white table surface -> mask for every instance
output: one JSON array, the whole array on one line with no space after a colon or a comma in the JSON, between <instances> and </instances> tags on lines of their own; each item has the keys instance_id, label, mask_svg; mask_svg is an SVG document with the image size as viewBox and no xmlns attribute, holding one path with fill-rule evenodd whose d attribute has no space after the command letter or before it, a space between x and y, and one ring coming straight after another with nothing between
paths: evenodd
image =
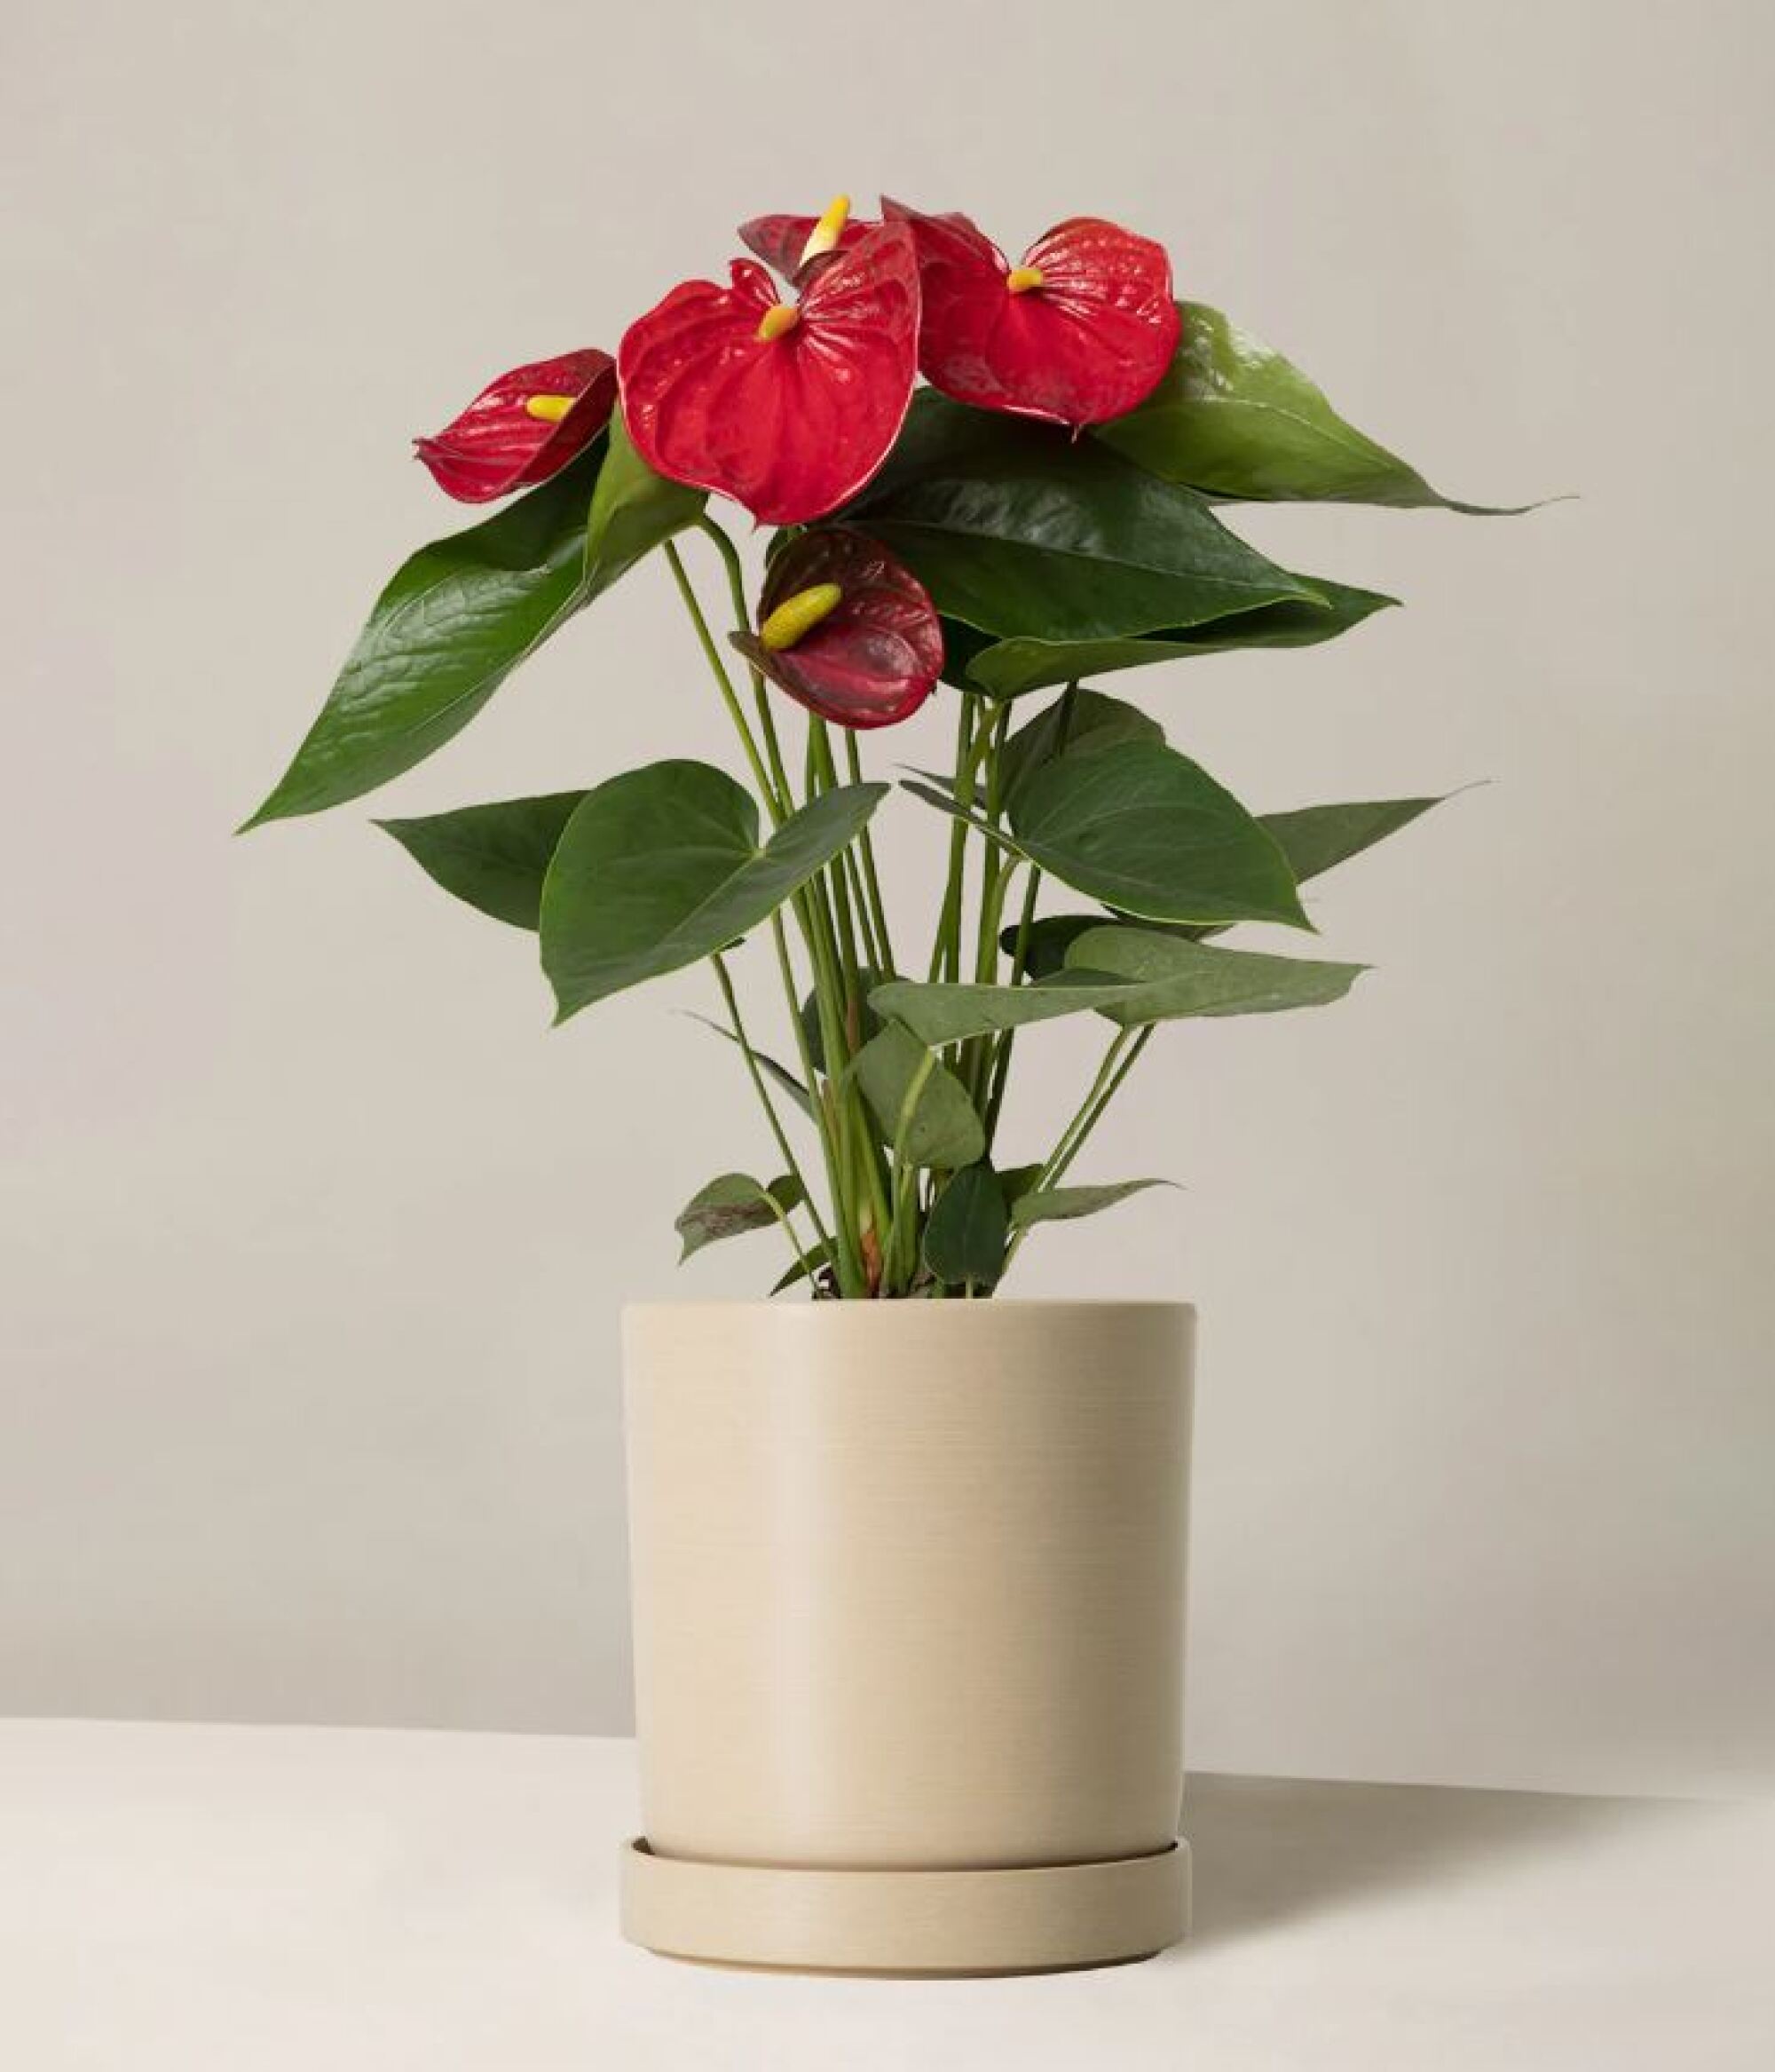
<instances>
[{"instance_id":1,"label":"white table surface","mask_svg":"<svg viewBox=\"0 0 1775 2072\"><path fill-rule=\"evenodd\" d=\"M718 1971L659 1959L619 1942L613 1912L617 1843L635 1824L632 1747L615 1740L30 1721L0 1723L0 2065L16 2072L594 2072L1025 2068L1485 2072L1767 2072L1775 2060L1775 1808L1202 1776L1191 1780L1188 1827L1196 1853L1197 1934L1191 1944L1143 1965L1053 1977L938 1982L802 1979Z\"/></svg>"}]
</instances>

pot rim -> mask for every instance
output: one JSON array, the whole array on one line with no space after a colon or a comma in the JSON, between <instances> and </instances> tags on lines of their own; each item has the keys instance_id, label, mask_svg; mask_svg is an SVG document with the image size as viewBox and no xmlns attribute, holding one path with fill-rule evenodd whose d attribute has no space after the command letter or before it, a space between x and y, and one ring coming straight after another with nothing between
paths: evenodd
<instances>
[{"instance_id":1,"label":"pot rim","mask_svg":"<svg viewBox=\"0 0 1775 2072\"><path fill-rule=\"evenodd\" d=\"M621 1314L627 1317L686 1312L764 1314L784 1317L814 1317L832 1314L927 1315L936 1313L951 1317L971 1313L985 1317L1008 1311L1148 1312L1195 1317L1196 1306L1193 1301L1156 1298L1069 1297L998 1298L941 1301L906 1299L869 1301L864 1299L781 1301L767 1298L685 1298L672 1300L646 1300L623 1303Z\"/></svg>"}]
</instances>

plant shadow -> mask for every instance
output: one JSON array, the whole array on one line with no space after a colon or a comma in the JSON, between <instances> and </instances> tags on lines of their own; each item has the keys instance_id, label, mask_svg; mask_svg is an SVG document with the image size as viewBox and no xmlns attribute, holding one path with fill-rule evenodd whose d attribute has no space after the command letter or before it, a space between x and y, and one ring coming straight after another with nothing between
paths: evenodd
<instances>
[{"instance_id":1,"label":"plant shadow","mask_svg":"<svg viewBox=\"0 0 1775 2072\"><path fill-rule=\"evenodd\" d=\"M1586 1836L1661 1815L1668 1809L1659 1801L1470 1789L1203 1775L1188 1778L1182 1826L1194 1852L1195 1924L1188 1948L1257 1934L1372 1896L1463 1877L1505 1860L1564 1849Z\"/></svg>"}]
</instances>

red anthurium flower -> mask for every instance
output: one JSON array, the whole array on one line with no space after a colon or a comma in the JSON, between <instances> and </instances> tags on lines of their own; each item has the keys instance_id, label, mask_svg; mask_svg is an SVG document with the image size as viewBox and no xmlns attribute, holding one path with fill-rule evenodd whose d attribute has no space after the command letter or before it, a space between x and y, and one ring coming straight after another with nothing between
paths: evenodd
<instances>
[{"instance_id":1,"label":"red anthurium flower","mask_svg":"<svg viewBox=\"0 0 1775 2072\"><path fill-rule=\"evenodd\" d=\"M446 494L462 502L483 502L545 480L566 465L609 421L617 389L611 356L597 349L587 349L517 368L495 379L439 434L414 441L417 454Z\"/></svg>"},{"instance_id":2,"label":"red anthurium flower","mask_svg":"<svg viewBox=\"0 0 1775 2072\"><path fill-rule=\"evenodd\" d=\"M793 282L806 265L831 252L850 249L878 225L849 217L849 197L840 195L821 217L777 214L755 217L738 227L740 241L784 278Z\"/></svg>"},{"instance_id":3,"label":"red anthurium flower","mask_svg":"<svg viewBox=\"0 0 1775 2072\"><path fill-rule=\"evenodd\" d=\"M944 659L941 624L931 598L914 574L877 542L847 527L813 531L794 540L772 560L760 602L760 631L730 635L734 645L777 685L819 716L850 729L864 730L895 724L910 716L932 692Z\"/></svg>"},{"instance_id":4,"label":"red anthurium flower","mask_svg":"<svg viewBox=\"0 0 1775 2072\"><path fill-rule=\"evenodd\" d=\"M799 303L779 302L766 270L749 259L732 262L730 287L698 281L682 283L627 330L619 351L619 374L627 429L640 455L661 475L734 497L761 521L778 526L805 522L832 510L862 486L878 469L900 430L915 380L919 304L918 265L909 228L881 225L813 273Z\"/></svg>"},{"instance_id":5,"label":"red anthurium flower","mask_svg":"<svg viewBox=\"0 0 1775 2072\"><path fill-rule=\"evenodd\" d=\"M1164 248L1102 219L1075 217L1045 233L1014 267L965 215L924 215L883 197L884 215L911 224L918 241L923 303L919 367L933 384L966 403L1084 426L1105 422L1133 409L1156 386L1172 360L1181 331Z\"/></svg>"}]
</instances>

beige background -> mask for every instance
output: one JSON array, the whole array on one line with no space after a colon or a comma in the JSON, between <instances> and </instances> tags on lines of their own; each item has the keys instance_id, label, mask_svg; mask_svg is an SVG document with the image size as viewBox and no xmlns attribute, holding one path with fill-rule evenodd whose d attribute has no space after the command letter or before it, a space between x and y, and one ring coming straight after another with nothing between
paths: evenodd
<instances>
[{"instance_id":1,"label":"beige background","mask_svg":"<svg viewBox=\"0 0 1775 2072\"><path fill-rule=\"evenodd\" d=\"M1726 1789L1767 1774L1775 1717L1771 1648L1770 691L1767 657L1771 14L1760 4L1418 4L720 6L14 4L4 33L5 387L4 1191L0 1222L0 1711L615 1729L627 1713L614 1309L623 1296L750 1293L776 1266L766 1238L674 1272L670 1216L708 1173L765 1157L730 1056L677 1010L710 1004L696 974L615 1002L552 1036L526 940L453 907L365 823L367 815L564 787L667 754L728 755L662 568L650 565L547 652L455 746L374 805L231 842L227 831L280 769L385 572L454 518L404 449L506 364L616 336L675 278L721 265L744 214L817 204L838 185L969 209L1011 243L1077 210L1116 213L1171 243L1183 286L1299 355L1354 417L1468 496L1584 495L1515 524L1356 511L1256 513L1252 536L1305 565L1403 594L1409 608L1320 653L1222 660L1122 682L1258 807L1493 781L1324 889L1327 946L1378 966L1351 1004L1326 1014L1172 1032L1088 1160L1096 1176L1167 1171L1188 1190L1030 1246L1026 1291L1192 1295L1204 1309L1191 1704L1194 1759L1207 1767L1588 1788ZM1090 1052L1069 1028L1030 1040L1014 1144L1077 1095ZM888 840L902 901L928 902L932 828L906 801ZM937 717L883 746L912 763L940 752Z\"/></svg>"}]
</instances>

